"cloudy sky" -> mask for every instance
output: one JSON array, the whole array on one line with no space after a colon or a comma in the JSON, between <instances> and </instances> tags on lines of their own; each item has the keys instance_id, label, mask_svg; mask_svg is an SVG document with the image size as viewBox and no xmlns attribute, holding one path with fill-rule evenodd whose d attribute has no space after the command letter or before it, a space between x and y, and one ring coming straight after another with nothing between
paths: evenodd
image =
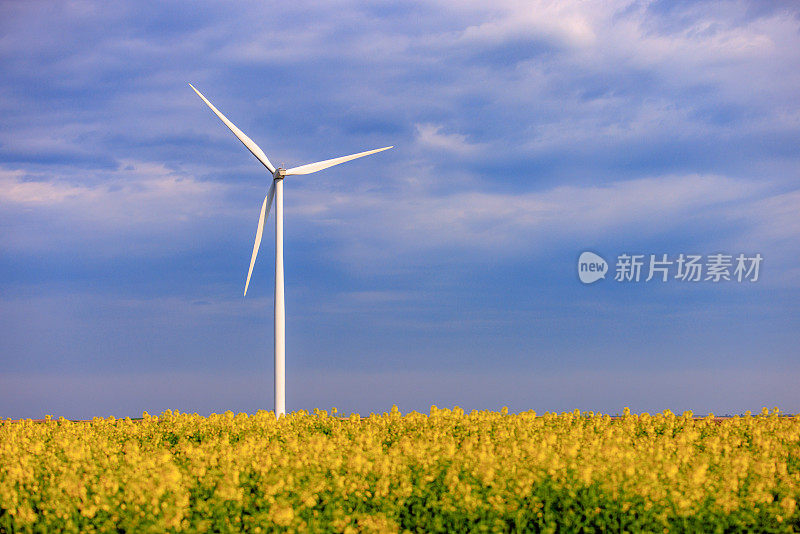
<instances>
[{"instance_id":1,"label":"cloudy sky","mask_svg":"<svg viewBox=\"0 0 800 534\"><path fill-rule=\"evenodd\" d=\"M0 417L140 415L170 409L202 413L272 409L272 231L267 232L246 299L242 295L259 209L271 178L186 85L192 83L265 150L273 163L288 167L387 145L396 149L317 173L285 180L287 354L287 409L337 408L342 412L427 411L432 404L470 409L633 411L743 412L769 406L800 413L800 19L800 9L792 2L368 2L345 0L332 2L146 3L138 2L3 2L0 8ZM651 253L674 262L681 254L762 257L757 280L681 281L673 264L666 280L645 281ZM607 277L587 286L579 281L577 261L584 250L598 254L610 264ZM645 256L641 280L615 281L616 262L621 254Z\"/></svg>"}]
</instances>

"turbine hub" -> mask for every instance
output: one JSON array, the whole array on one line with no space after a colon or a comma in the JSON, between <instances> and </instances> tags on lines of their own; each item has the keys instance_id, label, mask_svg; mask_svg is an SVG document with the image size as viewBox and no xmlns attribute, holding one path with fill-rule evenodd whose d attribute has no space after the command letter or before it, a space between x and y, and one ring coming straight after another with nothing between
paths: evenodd
<instances>
[{"instance_id":1,"label":"turbine hub","mask_svg":"<svg viewBox=\"0 0 800 534\"><path fill-rule=\"evenodd\" d=\"M274 173L273 176L275 180L282 179L285 177L286 173L286 169L282 168L277 168Z\"/></svg>"}]
</instances>

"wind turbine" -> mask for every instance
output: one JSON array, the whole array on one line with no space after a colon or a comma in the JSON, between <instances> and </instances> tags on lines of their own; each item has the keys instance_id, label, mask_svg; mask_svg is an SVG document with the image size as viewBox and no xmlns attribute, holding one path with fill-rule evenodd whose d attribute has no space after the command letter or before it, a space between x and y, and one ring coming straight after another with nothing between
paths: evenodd
<instances>
[{"instance_id":1,"label":"wind turbine","mask_svg":"<svg viewBox=\"0 0 800 534\"><path fill-rule=\"evenodd\" d=\"M376 149L308 164L289 169L275 168L261 149L229 120L193 86L189 84L195 92L215 114L234 134L244 145L272 174L273 179L262 204L251 258L244 291L245 297L262 237L264 225L274 199L275 207L275 247L274 330L274 393L276 418L285 413L285 318L284 295L283 242L283 180L285 176L310 174L330 167L392 148L391 146Z\"/></svg>"}]
</instances>

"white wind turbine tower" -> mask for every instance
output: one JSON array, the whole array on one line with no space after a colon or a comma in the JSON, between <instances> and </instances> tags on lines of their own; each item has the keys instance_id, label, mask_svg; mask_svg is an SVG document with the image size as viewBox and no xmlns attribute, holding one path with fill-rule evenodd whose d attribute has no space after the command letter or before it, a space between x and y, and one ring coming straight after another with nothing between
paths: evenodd
<instances>
[{"instance_id":1,"label":"white wind turbine tower","mask_svg":"<svg viewBox=\"0 0 800 534\"><path fill-rule=\"evenodd\" d=\"M275 413L277 417L285 413L285 318L284 295L283 244L283 180L285 176L309 174L342 163L392 148L391 146L308 164L289 169L275 168L261 149L247 136L232 123L193 86L189 84L196 93L245 146L272 174L273 179L262 205L244 291L246 295L254 265L262 237L263 228L274 198L275 205L276 235L274 307L274 382Z\"/></svg>"}]
</instances>

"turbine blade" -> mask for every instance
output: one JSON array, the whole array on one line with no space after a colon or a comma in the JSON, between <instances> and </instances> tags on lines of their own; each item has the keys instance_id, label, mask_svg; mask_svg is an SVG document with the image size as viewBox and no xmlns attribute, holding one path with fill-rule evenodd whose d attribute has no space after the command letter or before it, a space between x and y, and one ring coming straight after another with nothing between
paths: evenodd
<instances>
[{"instance_id":1,"label":"turbine blade","mask_svg":"<svg viewBox=\"0 0 800 534\"><path fill-rule=\"evenodd\" d=\"M264 225L268 217L271 205L273 201L275 190L275 182L274 179L262 204L254 245L244 291L244 296L246 296L250 280L262 237Z\"/></svg>"},{"instance_id":2,"label":"turbine blade","mask_svg":"<svg viewBox=\"0 0 800 534\"><path fill-rule=\"evenodd\" d=\"M381 148L350 155L308 164L293 168L286 171L284 175L299 175L308 174L319 171L338 164L393 148L393 146L389 146L387 147Z\"/></svg>"},{"instance_id":3,"label":"turbine blade","mask_svg":"<svg viewBox=\"0 0 800 534\"><path fill-rule=\"evenodd\" d=\"M193 86L190 83L189 85L217 116L236 136L245 146L271 173L275 173L275 169L260 147L255 143L232 123Z\"/></svg>"}]
</instances>

